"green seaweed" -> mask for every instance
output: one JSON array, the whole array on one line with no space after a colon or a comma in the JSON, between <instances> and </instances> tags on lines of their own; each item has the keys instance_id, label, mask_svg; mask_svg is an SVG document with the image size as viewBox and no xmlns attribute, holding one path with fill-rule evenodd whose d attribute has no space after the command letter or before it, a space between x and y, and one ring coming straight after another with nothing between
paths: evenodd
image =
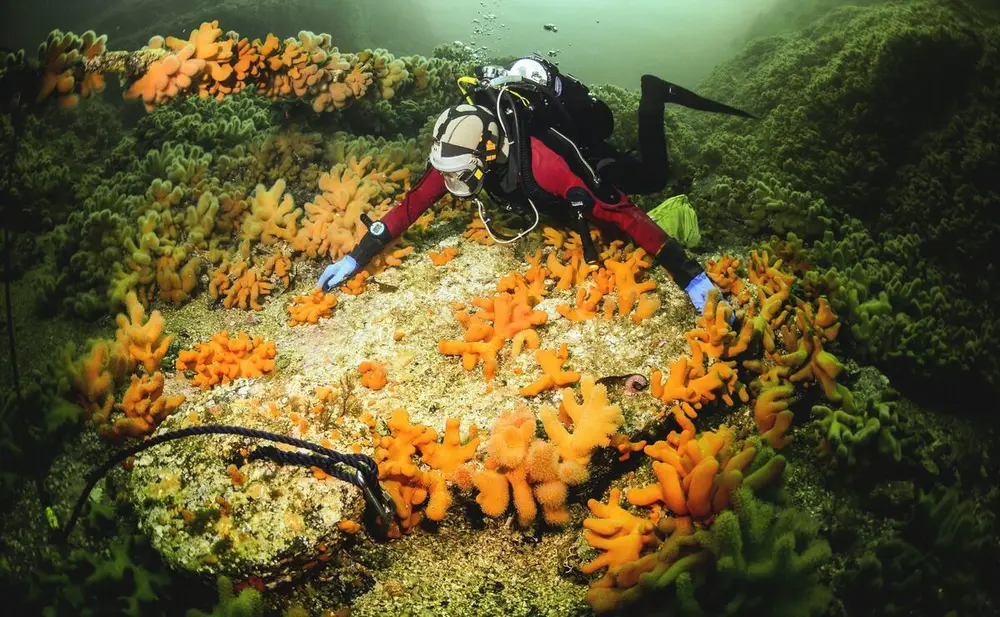
<instances>
[{"instance_id":1,"label":"green seaweed","mask_svg":"<svg viewBox=\"0 0 1000 617\"><path fill-rule=\"evenodd\" d=\"M210 612L206 612L196 609L186 611L186 617L262 617L264 613L264 606L260 592L251 586L244 587L238 594L234 593L232 581L226 577L222 576L217 580L218 602Z\"/></svg>"}]
</instances>

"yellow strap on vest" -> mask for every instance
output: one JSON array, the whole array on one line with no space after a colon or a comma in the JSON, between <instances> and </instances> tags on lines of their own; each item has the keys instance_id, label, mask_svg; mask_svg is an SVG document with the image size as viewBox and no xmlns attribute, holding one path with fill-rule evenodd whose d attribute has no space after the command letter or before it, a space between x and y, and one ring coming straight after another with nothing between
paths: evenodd
<instances>
[{"instance_id":1,"label":"yellow strap on vest","mask_svg":"<svg viewBox=\"0 0 1000 617\"><path fill-rule=\"evenodd\" d=\"M474 104L472 99L465 86L469 85L473 86L478 85L478 81L475 77L469 76L463 76L458 78L457 83L462 94L469 104Z\"/></svg>"}]
</instances>

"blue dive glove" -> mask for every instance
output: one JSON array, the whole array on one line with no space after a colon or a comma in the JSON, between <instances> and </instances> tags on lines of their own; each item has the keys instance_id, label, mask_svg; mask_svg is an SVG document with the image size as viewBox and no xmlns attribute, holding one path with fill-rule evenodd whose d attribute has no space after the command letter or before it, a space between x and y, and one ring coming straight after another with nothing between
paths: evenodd
<instances>
[{"instance_id":1,"label":"blue dive glove","mask_svg":"<svg viewBox=\"0 0 1000 617\"><path fill-rule=\"evenodd\" d=\"M705 272L702 272L691 281L685 289L695 307L698 309L699 313L704 314L704 309L707 299L708 294L714 289L718 291L720 304L726 304L722 298L723 294L709 278ZM728 321L730 325L734 325L736 320L735 312L730 309Z\"/></svg>"},{"instance_id":2,"label":"blue dive glove","mask_svg":"<svg viewBox=\"0 0 1000 617\"><path fill-rule=\"evenodd\" d=\"M699 312L703 314L708 294L716 287L705 272L702 272L693 279L691 281L685 289L693 304Z\"/></svg>"},{"instance_id":3,"label":"blue dive glove","mask_svg":"<svg viewBox=\"0 0 1000 617\"><path fill-rule=\"evenodd\" d=\"M328 292L341 283L357 269L358 263L353 256L347 255L340 260L326 267L318 281L318 285L324 292Z\"/></svg>"}]
</instances>

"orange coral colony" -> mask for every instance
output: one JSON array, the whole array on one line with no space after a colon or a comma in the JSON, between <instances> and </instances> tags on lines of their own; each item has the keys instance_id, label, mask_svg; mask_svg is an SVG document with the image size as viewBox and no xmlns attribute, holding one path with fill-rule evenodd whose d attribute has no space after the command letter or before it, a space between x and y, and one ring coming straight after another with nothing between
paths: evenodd
<instances>
[{"instance_id":1,"label":"orange coral colony","mask_svg":"<svg viewBox=\"0 0 1000 617\"><path fill-rule=\"evenodd\" d=\"M361 375L361 382L363 386L373 390L381 390L388 382L387 372L384 366L375 362L369 361L364 361L359 364L358 370Z\"/></svg>"},{"instance_id":2,"label":"orange coral colony","mask_svg":"<svg viewBox=\"0 0 1000 617\"><path fill-rule=\"evenodd\" d=\"M454 247L445 247L441 252L433 251L434 250L429 251L428 255L432 263L436 266L440 266L446 264L459 254L459 250Z\"/></svg>"},{"instance_id":3,"label":"orange coral colony","mask_svg":"<svg viewBox=\"0 0 1000 617\"><path fill-rule=\"evenodd\" d=\"M274 371L276 351L274 343L257 336L251 338L244 332L239 332L236 338L230 338L228 331L224 331L214 334L210 341L197 344L195 350L185 350L180 352L176 363L176 369L184 371L195 371L192 384L206 390L216 385L224 384L239 378L252 378L261 376Z\"/></svg>"},{"instance_id":4,"label":"orange coral colony","mask_svg":"<svg viewBox=\"0 0 1000 617\"><path fill-rule=\"evenodd\" d=\"M135 292L130 292L126 298L128 315L120 314L115 318L119 328L116 333L116 341L127 354L131 361L142 365L149 374L155 372L173 339L173 335L163 336L164 320L159 311L153 311L147 321L145 317L145 307L138 301Z\"/></svg>"},{"instance_id":5,"label":"orange coral colony","mask_svg":"<svg viewBox=\"0 0 1000 617\"><path fill-rule=\"evenodd\" d=\"M536 437L535 415L525 406L501 414L494 425L487 443L487 456L483 465L464 465L454 470L453 479L464 490L478 489L476 500L485 515L497 517L504 514L512 502L521 526L529 526L534 522L540 506L545 520L551 524L564 524L570 519L565 505L569 487L585 482L589 476L587 465L595 449L610 445L611 438L623 421L620 408L608 404L605 386L595 384L595 379L587 374L581 381L582 402L578 402L569 388L563 390L563 403L558 414L550 407L543 408L541 419L550 441Z\"/></svg>"},{"instance_id":6,"label":"orange coral colony","mask_svg":"<svg viewBox=\"0 0 1000 617\"><path fill-rule=\"evenodd\" d=\"M118 408L125 413L126 417L117 419L111 428L111 434L116 437L125 436L135 437L151 433L156 426L182 403L185 397L181 395L163 397L164 377L162 373L158 372L151 377L147 375L140 378L133 375L130 386L126 392Z\"/></svg>"},{"instance_id":7,"label":"orange coral colony","mask_svg":"<svg viewBox=\"0 0 1000 617\"><path fill-rule=\"evenodd\" d=\"M398 519L398 529L389 535L397 536L410 530L420 522L425 514L429 520L441 521L453 501L447 486L445 476L473 457L479 445L478 433L475 426L470 428L468 442L463 446L460 441L458 420L448 420L443 441L439 443L437 433L427 425L411 424L407 412L403 409L396 409L387 423L390 435L379 437L374 456L379 468L379 478L394 502ZM413 459L419 450L423 462L431 467L430 471L422 469ZM424 511L418 511L413 507L426 503Z\"/></svg>"},{"instance_id":8,"label":"orange coral colony","mask_svg":"<svg viewBox=\"0 0 1000 617\"><path fill-rule=\"evenodd\" d=\"M785 458L778 456L772 458L764 467L745 478L743 473L753 460L756 451L747 441L741 446L734 446L734 435L724 424L715 431L708 431L696 437L692 430L671 433L666 441L658 441L643 451L657 461L652 464L657 483L645 487L628 490L626 497L631 504L643 506L661 502L674 514L687 515L699 520L707 519L728 507L732 493L744 482L753 487L763 486L782 472Z\"/></svg>"},{"instance_id":9,"label":"orange coral colony","mask_svg":"<svg viewBox=\"0 0 1000 617\"><path fill-rule=\"evenodd\" d=\"M461 355L463 368L471 371L482 361L484 378L489 381L495 377L498 366L497 355L507 341L512 340L519 333L546 322L547 316L544 311L533 311L526 293L499 293L492 296L475 298L472 303L481 310L472 315L465 311L459 311L455 316L466 329L463 340L440 340L439 345L439 352L446 355Z\"/></svg>"},{"instance_id":10,"label":"orange coral colony","mask_svg":"<svg viewBox=\"0 0 1000 617\"><path fill-rule=\"evenodd\" d=\"M535 355L536 359L544 374L534 382L520 389L519 393L523 396L535 396L543 391L568 385L580 380L580 372L564 371L563 367L568 358L568 349L564 343L558 352L553 350L538 350Z\"/></svg>"},{"instance_id":11,"label":"orange coral colony","mask_svg":"<svg viewBox=\"0 0 1000 617\"><path fill-rule=\"evenodd\" d=\"M304 324L315 324L321 318L330 316L333 308L337 305L336 295L324 293L320 288L315 288L308 295L292 297L292 304L287 307L290 317L287 325L292 326Z\"/></svg>"}]
</instances>

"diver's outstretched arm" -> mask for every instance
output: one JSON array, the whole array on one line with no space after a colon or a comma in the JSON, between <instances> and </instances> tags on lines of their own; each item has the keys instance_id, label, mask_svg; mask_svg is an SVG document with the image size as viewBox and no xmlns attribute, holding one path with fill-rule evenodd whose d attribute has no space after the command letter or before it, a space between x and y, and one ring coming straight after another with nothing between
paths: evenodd
<instances>
[{"instance_id":1,"label":"diver's outstretched arm","mask_svg":"<svg viewBox=\"0 0 1000 617\"><path fill-rule=\"evenodd\" d=\"M443 175L433 167L428 167L424 174L393 208L374 224L369 225L369 231L357 243L350 253L362 268L392 240L398 237L414 223L416 219L446 194Z\"/></svg>"},{"instance_id":2,"label":"diver's outstretched arm","mask_svg":"<svg viewBox=\"0 0 1000 617\"><path fill-rule=\"evenodd\" d=\"M443 176L434 167L428 167L419 180L390 211L378 221L372 222L365 217L361 220L368 226L368 232L359 240L351 251L340 260L328 266L321 275L317 285L326 292L330 290L362 268L390 242L408 229L416 220L422 214L447 193Z\"/></svg>"}]
</instances>

